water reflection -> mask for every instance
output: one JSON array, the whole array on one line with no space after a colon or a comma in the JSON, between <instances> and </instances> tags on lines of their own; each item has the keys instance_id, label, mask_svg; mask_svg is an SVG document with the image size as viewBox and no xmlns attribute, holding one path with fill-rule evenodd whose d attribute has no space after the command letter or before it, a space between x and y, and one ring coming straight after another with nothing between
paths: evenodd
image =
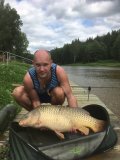
<instances>
[{"instance_id":1,"label":"water reflection","mask_svg":"<svg viewBox=\"0 0 120 160\"><path fill-rule=\"evenodd\" d=\"M64 66L65 70L68 74L69 78L81 87L86 87L91 86L92 88L92 93L97 95L114 113L120 118L120 68L96 67L78 67Z\"/></svg>"}]
</instances>

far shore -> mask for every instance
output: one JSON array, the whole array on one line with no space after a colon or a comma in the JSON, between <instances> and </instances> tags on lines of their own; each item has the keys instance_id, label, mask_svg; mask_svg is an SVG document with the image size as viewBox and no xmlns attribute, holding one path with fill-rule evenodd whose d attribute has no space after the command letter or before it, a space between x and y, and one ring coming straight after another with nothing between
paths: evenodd
<instances>
[{"instance_id":1,"label":"far shore","mask_svg":"<svg viewBox=\"0 0 120 160\"><path fill-rule=\"evenodd\" d=\"M104 61L100 61L88 63L80 63L68 64L64 66L87 66L100 67L98 66L102 67L100 66L107 67L120 67L120 61L106 60L102 60Z\"/></svg>"}]
</instances>

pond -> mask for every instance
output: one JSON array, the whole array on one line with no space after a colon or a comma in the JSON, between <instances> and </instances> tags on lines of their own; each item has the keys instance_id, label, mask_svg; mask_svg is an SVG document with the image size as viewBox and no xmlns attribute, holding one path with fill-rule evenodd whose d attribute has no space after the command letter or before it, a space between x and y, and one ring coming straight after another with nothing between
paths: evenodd
<instances>
[{"instance_id":1,"label":"pond","mask_svg":"<svg viewBox=\"0 0 120 160\"><path fill-rule=\"evenodd\" d=\"M92 88L91 93L97 95L106 105L110 110L114 112L119 119L120 119L120 68L104 67L80 67L64 66L64 68L68 75L69 79L76 83L77 84L81 87L86 89L89 86L93 87Z\"/></svg>"}]
</instances>

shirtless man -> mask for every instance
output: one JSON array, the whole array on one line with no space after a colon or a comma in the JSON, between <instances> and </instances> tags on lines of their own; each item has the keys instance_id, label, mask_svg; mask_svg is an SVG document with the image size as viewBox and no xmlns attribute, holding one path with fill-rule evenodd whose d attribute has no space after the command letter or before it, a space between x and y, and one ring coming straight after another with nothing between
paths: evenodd
<instances>
[{"instance_id":1,"label":"shirtless man","mask_svg":"<svg viewBox=\"0 0 120 160\"><path fill-rule=\"evenodd\" d=\"M73 94L72 93L68 79L68 78L64 70L61 66L57 65L52 62L51 56L49 52L45 50L38 50L34 53L33 66L33 67L29 69L25 76L24 75L23 85L15 88L12 94L16 101L22 106L29 111L41 105L41 103L50 103L54 105L62 105L64 102L66 97L67 99L68 105L71 107L76 107L78 106L77 101Z\"/></svg>"}]
</instances>

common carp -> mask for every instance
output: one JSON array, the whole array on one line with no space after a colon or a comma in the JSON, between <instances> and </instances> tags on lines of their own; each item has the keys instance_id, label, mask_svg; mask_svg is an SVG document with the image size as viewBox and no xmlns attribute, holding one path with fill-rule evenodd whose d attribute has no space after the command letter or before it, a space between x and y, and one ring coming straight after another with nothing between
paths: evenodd
<instances>
[{"instance_id":1,"label":"common carp","mask_svg":"<svg viewBox=\"0 0 120 160\"><path fill-rule=\"evenodd\" d=\"M94 132L99 132L105 129L105 121L97 119L89 115L89 113L83 109L77 107L77 108L68 107L52 106L41 106L29 112L20 120L19 125L23 127L30 127L39 128L44 127L53 130L57 135L63 139L64 139L64 134L63 136L62 132L67 132L73 130L77 130L81 132L85 135L88 135L89 133L89 129L90 129Z\"/></svg>"}]
</instances>

